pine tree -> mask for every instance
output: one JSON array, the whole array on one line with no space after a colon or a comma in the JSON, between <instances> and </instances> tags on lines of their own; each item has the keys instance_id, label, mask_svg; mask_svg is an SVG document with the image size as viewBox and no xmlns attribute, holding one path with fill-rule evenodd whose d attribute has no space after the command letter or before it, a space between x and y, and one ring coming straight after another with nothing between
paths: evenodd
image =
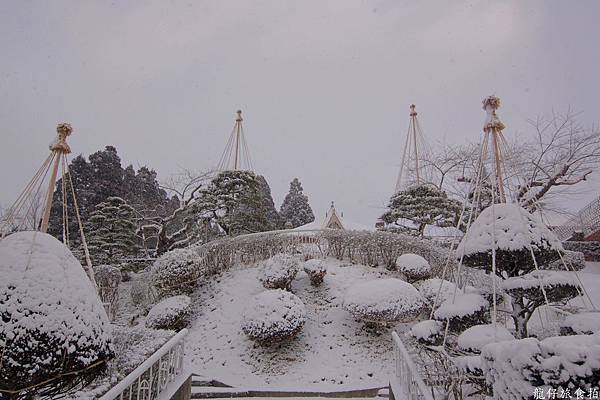
<instances>
[{"instance_id":1,"label":"pine tree","mask_svg":"<svg viewBox=\"0 0 600 400\"><path fill-rule=\"evenodd\" d=\"M445 192L433 185L429 184L421 184L412 186L403 191L398 192L391 197L388 207L388 211L381 216L382 220L388 224L393 224L392 227L411 235L416 236L423 237L425 229L427 225L432 225L440 227L449 227L455 225L461 208L460 202L456 200L448 198Z\"/></svg>"},{"instance_id":2,"label":"pine tree","mask_svg":"<svg viewBox=\"0 0 600 400\"><path fill-rule=\"evenodd\" d=\"M290 223L292 228L298 227L314 221L315 217L309 204L308 197L303 194L303 189L298 178L294 178L290 185L290 189L281 206L280 214L284 223Z\"/></svg>"},{"instance_id":3,"label":"pine tree","mask_svg":"<svg viewBox=\"0 0 600 400\"><path fill-rule=\"evenodd\" d=\"M89 244L90 253L95 264L115 263L124 257L136 254L139 249L136 233L135 210L121 198L117 197L108 197L106 201L98 204L88 220Z\"/></svg>"}]
</instances>

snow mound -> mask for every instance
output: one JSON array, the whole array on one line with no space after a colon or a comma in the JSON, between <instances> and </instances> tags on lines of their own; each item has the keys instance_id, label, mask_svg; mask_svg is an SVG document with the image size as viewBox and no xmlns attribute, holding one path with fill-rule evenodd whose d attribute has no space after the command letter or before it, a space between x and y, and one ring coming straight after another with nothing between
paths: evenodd
<instances>
[{"instance_id":1,"label":"snow mound","mask_svg":"<svg viewBox=\"0 0 600 400\"><path fill-rule=\"evenodd\" d=\"M154 329L158 329L179 330L185 327L189 322L191 311L191 298L185 295L176 295L178 296L169 297L164 299L152 307L147 316L145 323L146 327Z\"/></svg>"},{"instance_id":2,"label":"snow mound","mask_svg":"<svg viewBox=\"0 0 600 400\"><path fill-rule=\"evenodd\" d=\"M440 321L432 320L425 320L413 325L409 332L409 334L420 342L431 345L437 345L441 344L443 340L444 330L444 323Z\"/></svg>"},{"instance_id":3,"label":"snow mound","mask_svg":"<svg viewBox=\"0 0 600 400\"><path fill-rule=\"evenodd\" d=\"M394 278L379 279L357 284L349 288L346 293L344 299L344 308L356 317L367 322L378 323L382 323L413 320L420 314L424 307L424 301L422 296L414 286L404 281Z\"/></svg>"},{"instance_id":4,"label":"snow mound","mask_svg":"<svg viewBox=\"0 0 600 400\"><path fill-rule=\"evenodd\" d=\"M444 301L452 298L455 292L460 293L455 284L449 281L438 278L431 278L414 284L424 298L429 308L436 308Z\"/></svg>"},{"instance_id":5,"label":"snow mound","mask_svg":"<svg viewBox=\"0 0 600 400\"><path fill-rule=\"evenodd\" d=\"M434 318L441 321L449 320L450 324L450 329L457 330L467 327L479 324L485 319L485 314L489 308L489 303L483 296L473 293L467 293L465 294L457 294L456 297L445 300L433 314Z\"/></svg>"},{"instance_id":6,"label":"snow mound","mask_svg":"<svg viewBox=\"0 0 600 400\"><path fill-rule=\"evenodd\" d=\"M510 400L530 399L536 387L568 388L579 388L587 393L589 389L597 388L600 375L600 335L595 335L581 335L562 337L551 337L540 341L532 338L494 343L484 346L482 350L483 367L487 382L492 386L495 397Z\"/></svg>"},{"instance_id":7,"label":"snow mound","mask_svg":"<svg viewBox=\"0 0 600 400\"><path fill-rule=\"evenodd\" d=\"M414 281L423 279L428 278L431 274L431 268L429 263L426 259L419 255L410 253L406 253L399 256L396 260L396 266L400 272L404 273L409 280Z\"/></svg>"},{"instance_id":8,"label":"snow mound","mask_svg":"<svg viewBox=\"0 0 600 400\"><path fill-rule=\"evenodd\" d=\"M160 297L163 297L176 294L190 294L195 289L197 282L203 271L199 255L192 250L188 249L175 249L160 256L154 263L150 271L152 283L157 290Z\"/></svg>"},{"instance_id":9,"label":"snow mound","mask_svg":"<svg viewBox=\"0 0 600 400\"><path fill-rule=\"evenodd\" d=\"M242 328L243 332L253 339L264 343L275 342L295 336L302 328L306 320L306 311L303 303L297 296L282 289L274 289L265 291L255 296L249 306L244 310Z\"/></svg>"},{"instance_id":10,"label":"snow mound","mask_svg":"<svg viewBox=\"0 0 600 400\"><path fill-rule=\"evenodd\" d=\"M292 281L297 275L299 267L299 263L298 259L290 255L280 253L266 260L261 263L261 269L259 279L265 288L270 289L289 289Z\"/></svg>"},{"instance_id":11,"label":"snow mound","mask_svg":"<svg viewBox=\"0 0 600 400\"><path fill-rule=\"evenodd\" d=\"M457 343L459 348L464 351L476 353L480 353L482 347L487 344L492 343L515 339L513 335L504 327L499 325L488 324L486 325L478 325L468 328L458 336Z\"/></svg>"},{"instance_id":12,"label":"snow mound","mask_svg":"<svg viewBox=\"0 0 600 400\"><path fill-rule=\"evenodd\" d=\"M492 248L496 248L498 258L502 258L504 252L519 252L520 256L530 258L530 248L532 248L537 258L548 252L552 253L552 257L547 261L552 261L558 257L558 251L564 251L562 245L556 236L541 221L521 207L515 204L495 204L484 209L474 222L459 244L456 251L458 255L465 255L465 263L484 265L488 263Z\"/></svg>"},{"instance_id":13,"label":"snow mound","mask_svg":"<svg viewBox=\"0 0 600 400\"><path fill-rule=\"evenodd\" d=\"M327 269L324 260L316 259L312 259L306 261L303 266L304 271L310 277L311 285L315 286L319 286L323 281L324 277L327 273Z\"/></svg>"},{"instance_id":14,"label":"snow mound","mask_svg":"<svg viewBox=\"0 0 600 400\"><path fill-rule=\"evenodd\" d=\"M567 316L561 324L561 333L568 334L585 334L587 335L596 333L600 333L600 312L586 312L584 313L575 314Z\"/></svg>"},{"instance_id":15,"label":"snow mound","mask_svg":"<svg viewBox=\"0 0 600 400\"><path fill-rule=\"evenodd\" d=\"M104 362L112 356L112 337L109 321L95 289L80 264L67 247L52 236L39 232L18 232L0 240L0 313L2 320L0 327L0 363L2 370L0 377L0 387L14 390L39 384L60 374L90 368L79 375L85 380L85 373L96 373L105 367ZM64 380L53 381L53 386L59 386Z\"/></svg>"}]
</instances>

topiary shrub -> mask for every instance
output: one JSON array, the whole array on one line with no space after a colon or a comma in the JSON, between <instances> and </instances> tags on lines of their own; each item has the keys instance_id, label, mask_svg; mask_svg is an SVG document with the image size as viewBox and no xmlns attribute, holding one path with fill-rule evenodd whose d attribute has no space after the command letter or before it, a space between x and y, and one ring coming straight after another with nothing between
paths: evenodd
<instances>
[{"instance_id":1,"label":"topiary shrub","mask_svg":"<svg viewBox=\"0 0 600 400\"><path fill-rule=\"evenodd\" d=\"M434 319L441 321L449 321L449 329L453 331L463 331L471 326L483 324L487 321L487 312L489 309L489 303L483 296L473 293L457 294L456 297L445 300L433 314Z\"/></svg>"},{"instance_id":2,"label":"topiary shrub","mask_svg":"<svg viewBox=\"0 0 600 400\"><path fill-rule=\"evenodd\" d=\"M0 395L11 399L54 398L73 389L85 386L105 370L107 362L113 355L111 330L107 316L95 289L80 264L67 247L52 236L39 232L18 232L0 240L0 318Z\"/></svg>"},{"instance_id":3,"label":"topiary shrub","mask_svg":"<svg viewBox=\"0 0 600 400\"><path fill-rule=\"evenodd\" d=\"M405 322L413 320L419 315L424 308L424 302L423 298L414 286L404 281L393 278L379 279L357 284L349 288L345 295L343 304L344 308L357 318L364 321L370 326L378 326L401 321Z\"/></svg>"},{"instance_id":4,"label":"topiary shrub","mask_svg":"<svg viewBox=\"0 0 600 400\"><path fill-rule=\"evenodd\" d=\"M312 286L317 286L321 285L325 276L327 272L326 265L324 261L319 259L312 259L305 262L303 266L304 271L308 274Z\"/></svg>"},{"instance_id":5,"label":"topiary shrub","mask_svg":"<svg viewBox=\"0 0 600 400\"><path fill-rule=\"evenodd\" d=\"M291 283L297 274L299 267L299 261L294 257L290 255L280 253L262 262L259 274L259 279L263 286L268 289L290 289Z\"/></svg>"},{"instance_id":6,"label":"topiary shrub","mask_svg":"<svg viewBox=\"0 0 600 400\"><path fill-rule=\"evenodd\" d=\"M444 300L452 299L455 293L462 293L455 284L449 281L438 278L432 278L415 283L415 286L424 298L426 306L429 310L436 309Z\"/></svg>"},{"instance_id":7,"label":"topiary shrub","mask_svg":"<svg viewBox=\"0 0 600 400\"><path fill-rule=\"evenodd\" d=\"M413 282L431 277L431 268L429 262L424 258L416 254L410 253L406 253L396 258L396 268L405 275L409 282Z\"/></svg>"},{"instance_id":8,"label":"topiary shrub","mask_svg":"<svg viewBox=\"0 0 600 400\"><path fill-rule=\"evenodd\" d=\"M444 323L440 321L432 320L424 320L412 326L409 332L410 336L414 337L419 344L437 346L443 344L444 330Z\"/></svg>"},{"instance_id":9,"label":"topiary shrub","mask_svg":"<svg viewBox=\"0 0 600 400\"><path fill-rule=\"evenodd\" d=\"M284 340L293 337L301 331L306 319L306 311L304 305L300 299L293 294L281 289L265 291L254 297L248 307L244 310L242 328L243 332L251 338L264 344L268 344Z\"/></svg>"},{"instance_id":10,"label":"topiary shrub","mask_svg":"<svg viewBox=\"0 0 600 400\"><path fill-rule=\"evenodd\" d=\"M185 295L179 295L177 296L169 297L162 300L151 308L146 318L145 324L147 328L173 330L177 331L186 327L190 320L191 314L191 299Z\"/></svg>"},{"instance_id":11,"label":"topiary shrub","mask_svg":"<svg viewBox=\"0 0 600 400\"><path fill-rule=\"evenodd\" d=\"M190 249L175 249L164 254L155 261L150 271L152 285L156 288L159 298L180 294L191 294L197 285L198 280L203 274L203 268L201 263L200 256Z\"/></svg>"},{"instance_id":12,"label":"topiary shrub","mask_svg":"<svg viewBox=\"0 0 600 400\"><path fill-rule=\"evenodd\" d=\"M569 315L560 323L560 331L561 335L577 335L582 334L589 335L597 333L600 333L600 312L587 312Z\"/></svg>"},{"instance_id":13,"label":"topiary shrub","mask_svg":"<svg viewBox=\"0 0 600 400\"><path fill-rule=\"evenodd\" d=\"M457 341L458 348L463 351L478 354L482 351L481 350L486 344L510 340L515 340L514 336L504 327L500 325L487 324L483 325L476 325L467 329L458 336Z\"/></svg>"}]
</instances>

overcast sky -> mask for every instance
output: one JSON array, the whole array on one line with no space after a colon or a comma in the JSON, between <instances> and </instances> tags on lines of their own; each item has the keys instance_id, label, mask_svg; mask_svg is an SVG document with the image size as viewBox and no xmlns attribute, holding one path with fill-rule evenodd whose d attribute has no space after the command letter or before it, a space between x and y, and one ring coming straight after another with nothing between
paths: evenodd
<instances>
[{"instance_id":1,"label":"overcast sky","mask_svg":"<svg viewBox=\"0 0 600 400\"><path fill-rule=\"evenodd\" d=\"M499 112L509 138L530 133L525 120L552 111L579 110L584 124L599 122L600 1L429 2L415 1L155 1L0 1L0 120L2 127L0 162L2 185L0 204L11 204L46 156L58 122L70 122L75 130L70 142L75 154L89 154L109 144L116 146L124 164L152 166L164 178L182 168L201 170L215 168L234 123L234 110L243 109L246 136L256 170L268 179L278 208L293 177L299 177L317 215L323 215L332 199L348 219L372 226L394 187L408 121L408 105L415 102L425 134L431 143L479 141L484 115L480 100L493 93L504 101ZM593 189L571 207L584 203L599 190Z\"/></svg>"}]
</instances>

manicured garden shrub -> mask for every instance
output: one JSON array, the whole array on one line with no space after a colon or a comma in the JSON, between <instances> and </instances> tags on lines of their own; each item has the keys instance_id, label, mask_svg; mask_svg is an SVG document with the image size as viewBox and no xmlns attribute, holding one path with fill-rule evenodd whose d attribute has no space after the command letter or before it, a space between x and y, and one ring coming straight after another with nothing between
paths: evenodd
<instances>
[{"instance_id":1,"label":"manicured garden shrub","mask_svg":"<svg viewBox=\"0 0 600 400\"><path fill-rule=\"evenodd\" d=\"M190 249L175 249L164 254L155 261L150 271L151 277L151 281L156 290L159 297L163 297L181 294L191 294L197 285L198 280L203 274L204 270L199 255Z\"/></svg>"},{"instance_id":2,"label":"manicured garden shrub","mask_svg":"<svg viewBox=\"0 0 600 400\"><path fill-rule=\"evenodd\" d=\"M442 344L443 340L444 332L445 327L443 322L434 320L424 320L412 326L411 331L410 329L409 334L417 340L420 344L437 346Z\"/></svg>"},{"instance_id":3,"label":"manicured garden shrub","mask_svg":"<svg viewBox=\"0 0 600 400\"><path fill-rule=\"evenodd\" d=\"M310 259L304 263L303 268L308 275L310 279L311 285L318 286L322 283L327 271L326 265L324 261L319 259Z\"/></svg>"},{"instance_id":4,"label":"manicured garden shrub","mask_svg":"<svg viewBox=\"0 0 600 400\"><path fill-rule=\"evenodd\" d=\"M298 297L291 293L281 289L265 291L254 297L248 307L244 310L242 328L243 332L252 339L265 344L276 342L288 339L299 333L304 325L306 318L306 311L303 303Z\"/></svg>"},{"instance_id":5,"label":"manicured garden shrub","mask_svg":"<svg viewBox=\"0 0 600 400\"><path fill-rule=\"evenodd\" d=\"M146 318L145 327L156 329L179 330L187 326L189 322L191 314L191 299L185 295L179 295L177 296L169 297L162 300L151 308Z\"/></svg>"},{"instance_id":6,"label":"manicured garden shrub","mask_svg":"<svg viewBox=\"0 0 600 400\"><path fill-rule=\"evenodd\" d=\"M424 258L416 254L410 253L404 253L396 259L396 268L405 275L408 281L413 282L431 277L431 268L429 262Z\"/></svg>"},{"instance_id":7,"label":"manicured garden shrub","mask_svg":"<svg viewBox=\"0 0 600 400\"><path fill-rule=\"evenodd\" d=\"M298 273L299 265L298 259L290 255L280 253L262 262L260 268L259 279L265 288L270 289L289 289L293 280Z\"/></svg>"},{"instance_id":8,"label":"manicured garden shrub","mask_svg":"<svg viewBox=\"0 0 600 400\"><path fill-rule=\"evenodd\" d=\"M487 321L487 313L489 309L489 303L482 295L472 293L466 294L457 294L456 297L445 300L433 314L434 319L445 322L449 321L449 330L461 332L472 326L482 324Z\"/></svg>"}]
</instances>

